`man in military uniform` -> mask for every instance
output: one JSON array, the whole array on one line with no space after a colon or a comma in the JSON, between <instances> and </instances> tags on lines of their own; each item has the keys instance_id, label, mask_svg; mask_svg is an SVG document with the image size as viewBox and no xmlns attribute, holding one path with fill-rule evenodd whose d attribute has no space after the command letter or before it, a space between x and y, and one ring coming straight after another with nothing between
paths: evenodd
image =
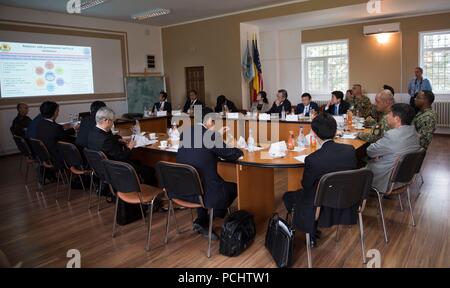
<instances>
[{"instance_id":1,"label":"man in military uniform","mask_svg":"<svg viewBox=\"0 0 450 288\"><path fill-rule=\"evenodd\" d=\"M383 90L377 94L375 98L375 104L376 110L382 114L381 119L377 122L370 116L366 121L366 126L373 126L372 132L368 133L362 132L358 133L358 138L367 142L372 143L376 142L378 139L382 138L384 133L390 129L387 122L387 115L391 110L391 108L394 103L394 96L390 90Z\"/></svg>"},{"instance_id":2,"label":"man in military uniform","mask_svg":"<svg viewBox=\"0 0 450 288\"><path fill-rule=\"evenodd\" d=\"M354 113L354 115L366 118L370 116L372 111L372 105L370 99L366 96L362 94L362 86L359 84L355 84L352 89L352 93L353 97L350 98L350 104L352 108L351 109Z\"/></svg>"},{"instance_id":3,"label":"man in military uniform","mask_svg":"<svg viewBox=\"0 0 450 288\"><path fill-rule=\"evenodd\" d=\"M426 90L419 92L415 100L415 105L419 110L414 119L412 123L415 127L420 136L420 145L426 150L430 144L432 140L433 134L436 129L437 117L437 113L432 110L431 106L434 101L435 97L432 91Z\"/></svg>"}]
</instances>

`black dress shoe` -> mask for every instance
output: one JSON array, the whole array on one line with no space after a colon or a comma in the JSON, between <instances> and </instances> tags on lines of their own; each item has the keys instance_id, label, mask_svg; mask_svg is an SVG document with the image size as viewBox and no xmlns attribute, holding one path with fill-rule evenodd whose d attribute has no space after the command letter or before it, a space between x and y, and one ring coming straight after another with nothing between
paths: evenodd
<instances>
[{"instance_id":1,"label":"black dress shoe","mask_svg":"<svg viewBox=\"0 0 450 288\"><path fill-rule=\"evenodd\" d=\"M208 228L201 225L197 223L194 223L193 226L193 230L198 233L202 235L203 237L208 238L209 234ZM219 236L216 234L214 230L212 230L211 236L211 240L216 241L220 240L219 239Z\"/></svg>"}]
</instances>

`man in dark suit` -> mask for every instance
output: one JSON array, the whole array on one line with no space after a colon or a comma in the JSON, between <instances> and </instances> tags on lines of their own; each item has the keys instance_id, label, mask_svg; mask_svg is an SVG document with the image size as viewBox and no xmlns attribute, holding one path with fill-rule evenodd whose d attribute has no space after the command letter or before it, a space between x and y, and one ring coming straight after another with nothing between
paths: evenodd
<instances>
[{"instance_id":1,"label":"man in dark suit","mask_svg":"<svg viewBox=\"0 0 450 288\"><path fill-rule=\"evenodd\" d=\"M194 106L199 105L201 105L203 108L204 104L199 100L198 99L198 95L197 91L193 90L192 89L189 93L189 99L187 99L182 112L185 113L193 113L194 109Z\"/></svg>"},{"instance_id":2,"label":"man in dark suit","mask_svg":"<svg viewBox=\"0 0 450 288\"><path fill-rule=\"evenodd\" d=\"M155 113L159 111L167 111L168 115L172 113L172 108L171 103L167 101L167 97L168 97L167 93L163 91L160 92L160 97L159 102L155 103L152 109L153 113Z\"/></svg>"},{"instance_id":3,"label":"man in dark suit","mask_svg":"<svg viewBox=\"0 0 450 288\"><path fill-rule=\"evenodd\" d=\"M310 116L310 111L313 110L317 112L319 112L319 107L317 103L311 101L312 98L310 94L308 93L303 93L301 97L302 103L301 103L297 105L295 114L302 114L305 116Z\"/></svg>"},{"instance_id":4,"label":"man in dark suit","mask_svg":"<svg viewBox=\"0 0 450 288\"><path fill-rule=\"evenodd\" d=\"M97 111L95 119L96 119L96 125L90 132L88 136L88 143L87 147L92 150L98 151L102 151L108 158L108 159L117 161L128 162L131 155L131 151L135 145L135 141L131 140L127 143L121 141L120 138L114 136L111 131L114 121L114 111L107 107L102 107Z\"/></svg>"},{"instance_id":5,"label":"man in dark suit","mask_svg":"<svg viewBox=\"0 0 450 288\"><path fill-rule=\"evenodd\" d=\"M36 139L40 140L44 143L53 159L55 165L58 170L64 167L63 159L57 148L57 141L71 141L70 136L75 134L74 128L70 128L72 124L61 125L55 122L59 114L59 106L57 103L50 101L44 101L40 107L40 111L42 118L37 125L36 132Z\"/></svg>"},{"instance_id":6,"label":"man in dark suit","mask_svg":"<svg viewBox=\"0 0 450 288\"><path fill-rule=\"evenodd\" d=\"M106 107L106 104L102 101L95 101L91 104L90 109L90 115L88 115L81 120L80 127L75 144L78 146L82 149L88 146L88 138L90 131L91 131L96 127L96 123L95 116L98 110L103 107Z\"/></svg>"},{"instance_id":7,"label":"man in dark suit","mask_svg":"<svg viewBox=\"0 0 450 288\"><path fill-rule=\"evenodd\" d=\"M290 113L291 109L291 104L289 100L286 98L288 98L288 94L286 90L284 89L280 89L282 90L278 90L277 97L277 98L274 102L270 110L265 113L273 114L271 113L277 113L281 116L283 109L283 107L286 114Z\"/></svg>"},{"instance_id":8,"label":"man in dark suit","mask_svg":"<svg viewBox=\"0 0 450 288\"><path fill-rule=\"evenodd\" d=\"M126 162L132 165L144 183L155 186L157 182L154 168L143 165L139 162L131 159L132 150L136 146L136 142L132 140L127 142L112 133L111 129L113 125L115 114L113 110L107 107L101 107L96 114L96 125L90 132L88 138L88 149L96 151L101 151L111 160Z\"/></svg>"},{"instance_id":9,"label":"man in dark suit","mask_svg":"<svg viewBox=\"0 0 450 288\"><path fill-rule=\"evenodd\" d=\"M337 128L336 120L326 112L315 117L311 124L313 134L317 141L320 148L305 158L305 165L302 183L303 189L298 191L285 193L283 199L286 207L289 212L293 212L293 223L295 227L307 233L311 233L311 243L314 247L318 236L317 225L324 227L329 227L334 224L338 224L346 225L355 224L357 220L356 206L348 209L334 209L322 207L318 223L315 222L315 209L314 204L317 186L322 176L328 173L347 170L352 170L357 168L357 162L355 150L352 145L338 144L333 141Z\"/></svg>"},{"instance_id":10,"label":"man in dark suit","mask_svg":"<svg viewBox=\"0 0 450 288\"><path fill-rule=\"evenodd\" d=\"M220 158L229 161L235 161L240 158L243 154L241 150L236 148L228 148L224 142L221 135L226 131L225 127L218 132L214 130L215 126L213 118L216 116L210 108L204 108L202 112L203 123L197 123L181 135L181 147L178 151L176 159L177 163L187 164L195 167L200 176L205 194L205 207L210 208L214 208L214 216L220 217L224 217L226 213L226 209L232 204L237 195L237 187L235 183L226 182L218 175L217 168L217 163ZM204 236L208 236L208 226L209 222L207 209L199 208L197 211L198 217L194 222L193 229ZM198 197L188 198L185 201L198 202ZM217 235L213 232L213 239L218 239ZM199 139L194 139L196 135L203 138Z\"/></svg>"},{"instance_id":11,"label":"man in dark suit","mask_svg":"<svg viewBox=\"0 0 450 288\"><path fill-rule=\"evenodd\" d=\"M28 105L25 103L20 103L17 106L18 115L14 118L12 125L10 129L13 134L18 136L25 137L25 134L29 125L32 121L30 117L27 116L29 109Z\"/></svg>"},{"instance_id":12,"label":"man in dark suit","mask_svg":"<svg viewBox=\"0 0 450 288\"><path fill-rule=\"evenodd\" d=\"M331 100L329 101L324 110L324 111L328 113L336 116L346 114L347 112L350 108L350 104L344 100L343 101L344 95L342 91L333 91Z\"/></svg>"}]
</instances>

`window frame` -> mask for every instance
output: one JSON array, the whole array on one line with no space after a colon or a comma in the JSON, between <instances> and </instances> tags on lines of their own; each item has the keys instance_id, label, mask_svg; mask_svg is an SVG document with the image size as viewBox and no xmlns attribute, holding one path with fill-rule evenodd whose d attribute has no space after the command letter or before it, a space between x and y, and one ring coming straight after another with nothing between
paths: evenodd
<instances>
[{"instance_id":1,"label":"window frame","mask_svg":"<svg viewBox=\"0 0 450 288\"><path fill-rule=\"evenodd\" d=\"M347 55L346 53L347 61L347 81L346 86L350 88L350 54L349 39L336 39L332 40L302 43L301 45L302 65L301 63L302 83L302 88L304 91L318 95L330 94L332 92L330 87L325 88L329 90L331 91L316 91L310 89L307 83L309 79L308 74L308 69L307 64L308 60L323 60L328 61L329 58L339 58L343 56L327 56L311 57L307 57L306 50L308 46L323 45L341 44L345 43L347 47ZM328 62L324 66L324 75L327 87L329 85L328 70L329 72Z\"/></svg>"},{"instance_id":2,"label":"window frame","mask_svg":"<svg viewBox=\"0 0 450 288\"><path fill-rule=\"evenodd\" d=\"M437 30L421 31L417 34L419 34L419 51L418 60L419 66L423 68L424 66L424 51L427 50L449 50L450 52L450 45L447 49L447 47L441 48L434 48L424 49L424 37L425 35L434 34L450 34L450 29L441 29ZM432 82L430 81L433 91L435 95L449 95L450 93L450 87L449 90L441 91L437 91L435 90ZM424 72L424 78L431 80L427 77L426 76Z\"/></svg>"}]
</instances>

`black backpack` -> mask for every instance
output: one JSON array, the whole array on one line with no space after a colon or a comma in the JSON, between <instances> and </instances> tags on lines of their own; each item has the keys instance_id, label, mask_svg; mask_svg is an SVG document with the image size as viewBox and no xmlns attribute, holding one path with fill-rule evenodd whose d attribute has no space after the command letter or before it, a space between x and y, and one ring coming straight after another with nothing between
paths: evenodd
<instances>
[{"instance_id":1,"label":"black backpack","mask_svg":"<svg viewBox=\"0 0 450 288\"><path fill-rule=\"evenodd\" d=\"M254 240L256 232L255 223L253 217L253 215L244 210L240 210L233 213L227 216L222 227L221 235L220 240L220 247L219 252L223 255L231 257L240 255L247 247L249 247Z\"/></svg>"}]
</instances>

